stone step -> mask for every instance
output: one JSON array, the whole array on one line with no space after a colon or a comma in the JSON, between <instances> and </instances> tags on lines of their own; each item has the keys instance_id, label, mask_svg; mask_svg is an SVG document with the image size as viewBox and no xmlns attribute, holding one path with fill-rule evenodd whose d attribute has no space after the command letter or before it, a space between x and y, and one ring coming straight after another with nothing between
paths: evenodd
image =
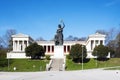
<instances>
[{"instance_id":1,"label":"stone step","mask_svg":"<svg viewBox=\"0 0 120 80\"><path fill-rule=\"evenodd\" d=\"M52 62L50 71L61 71L62 70L63 60L64 59L52 59Z\"/></svg>"}]
</instances>

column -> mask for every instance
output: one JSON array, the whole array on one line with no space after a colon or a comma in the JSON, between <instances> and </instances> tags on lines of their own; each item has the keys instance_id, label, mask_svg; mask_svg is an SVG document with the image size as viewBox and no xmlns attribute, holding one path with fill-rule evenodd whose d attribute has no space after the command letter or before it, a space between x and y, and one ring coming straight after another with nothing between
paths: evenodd
<instances>
[{"instance_id":1,"label":"column","mask_svg":"<svg viewBox=\"0 0 120 80\"><path fill-rule=\"evenodd\" d=\"M70 45L68 45L67 48L67 52L70 52Z\"/></svg>"},{"instance_id":2,"label":"column","mask_svg":"<svg viewBox=\"0 0 120 80\"><path fill-rule=\"evenodd\" d=\"M13 41L13 51L16 51L17 49L17 42L15 41Z\"/></svg>"},{"instance_id":3,"label":"column","mask_svg":"<svg viewBox=\"0 0 120 80\"><path fill-rule=\"evenodd\" d=\"M89 40L88 47L89 49L87 50L91 50L92 49L91 46L91 40ZM87 46L86 47L87 49Z\"/></svg>"},{"instance_id":4,"label":"column","mask_svg":"<svg viewBox=\"0 0 120 80\"><path fill-rule=\"evenodd\" d=\"M98 45L100 45L100 40L98 40Z\"/></svg>"},{"instance_id":5,"label":"column","mask_svg":"<svg viewBox=\"0 0 120 80\"><path fill-rule=\"evenodd\" d=\"M90 40L91 44L90 43L91 49L92 51L93 46L93 42L94 41Z\"/></svg>"},{"instance_id":6,"label":"column","mask_svg":"<svg viewBox=\"0 0 120 80\"><path fill-rule=\"evenodd\" d=\"M54 53L54 45L52 45L52 53Z\"/></svg>"},{"instance_id":7,"label":"column","mask_svg":"<svg viewBox=\"0 0 120 80\"><path fill-rule=\"evenodd\" d=\"M94 40L91 40L91 50L93 50L94 46Z\"/></svg>"},{"instance_id":8,"label":"column","mask_svg":"<svg viewBox=\"0 0 120 80\"><path fill-rule=\"evenodd\" d=\"M66 45L64 45L64 53L66 53Z\"/></svg>"},{"instance_id":9,"label":"column","mask_svg":"<svg viewBox=\"0 0 120 80\"><path fill-rule=\"evenodd\" d=\"M93 50L95 47L95 39L93 42Z\"/></svg>"},{"instance_id":10,"label":"column","mask_svg":"<svg viewBox=\"0 0 120 80\"><path fill-rule=\"evenodd\" d=\"M46 46L44 44L43 48L44 46L45 54L46 52Z\"/></svg>"},{"instance_id":11,"label":"column","mask_svg":"<svg viewBox=\"0 0 120 80\"><path fill-rule=\"evenodd\" d=\"M19 40L17 40L17 51L19 51Z\"/></svg>"},{"instance_id":12,"label":"column","mask_svg":"<svg viewBox=\"0 0 120 80\"><path fill-rule=\"evenodd\" d=\"M27 41L24 41L24 45L25 47L24 48L28 47L27 46Z\"/></svg>"},{"instance_id":13,"label":"column","mask_svg":"<svg viewBox=\"0 0 120 80\"><path fill-rule=\"evenodd\" d=\"M13 47L13 51L15 51L15 42L14 40L12 45L13 45L12 49Z\"/></svg>"},{"instance_id":14,"label":"column","mask_svg":"<svg viewBox=\"0 0 120 80\"><path fill-rule=\"evenodd\" d=\"M103 40L103 45L105 45L105 40Z\"/></svg>"},{"instance_id":15,"label":"column","mask_svg":"<svg viewBox=\"0 0 120 80\"><path fill-rule=\"evenodd\" d=\"M19 50L22 51L22 41L19 41Z\"/></svg>"},{"instance_id":16,"label":"column","mask_svg":"<svg viewBox=\"0 0 120 80\"><path fill-rule=\"evenodd\" d=\"M17 51L17 41L15 41L15 51Z\"/></svg>"},{"instance_id":17,"label":"column","mask_svg":"<svg viewBox=\"0 0 120 80\"><path fill-rule=\"evenodd\" d=\"M29 46L29 41L27 39L27 46Z\"/></svg>"},{"instance_id":18,"label":"column","mask_svg":"<svg viewBox=\"0 0 120 80\"><path fill-rule=\"evenodd\" d=\"M22 50L23 52L25 48L24 44L24 40L22 40Z\"/></svg>"},{"instance_id":19,"label":"column","mask_svg":"<svg viewBox=\"0 0 120 80\"><path fill-rule=\"evenodd\" d=\"M50 45L48 45L48 53L50 53Z\"/></svg>"},{"instance_id":20,"label":"column","mask_svg":"<svg viewBox=\"0 0 120 80\"><path fill-rule=\"evenodd\" d=\"M68 52L68 48L66 44L66 54Z\"/></svg>"},{"instance_id":21,"label":"column","mask_svg":"<svg viewBox=\"0 0 120 80\"><path fill-rule=\"evenodd\" d=\"M46 53L48 53L48 46L46 44Z\"/></svg>"},{"instance_id":22,"label":"column","mask_svg":"<svg viewBox=\"0 0 120 80\"><path fill-rule=\"evenodd\" d=\"M52 53L52 46L50 46L50 53Z\"/></svg>"}]
</instances>

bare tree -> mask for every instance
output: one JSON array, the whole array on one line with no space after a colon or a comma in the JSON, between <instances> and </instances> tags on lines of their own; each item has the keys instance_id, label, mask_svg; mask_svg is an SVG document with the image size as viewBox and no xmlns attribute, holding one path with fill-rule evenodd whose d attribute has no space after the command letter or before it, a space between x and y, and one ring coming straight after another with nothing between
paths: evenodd
<instances>
[{"instance_id":1,"label":"bare tree","mask_svg":"<svg viewBox=\"0 0 120 80\"><path fill-rule=\"evenodd\" d=\"M115 39L116 35L117 35L117 31L116 28L111 28L111 29L107 31L103 30L97 30L96 33L98 33L106 35L106 44L107 44Z\"/></svg>"},{"instance_id":2,"label":"bare tree","mask_svg":"<svg viewBox=\"0 0 120 80\"><path fill-rule=\"evenodd\" d=\"M115 56L118 57L120 57L120 32L119 32L116 38L116 52Z\"/></svg>"},{"instance_id":3,"label":"bare tree","mask_svg":"<svg viewBox=\"0 0 120 80\"><path fill-rule=\"evenodd\" d=\"M88 38L84 37L82 37L77 40L79 41L84 41Z\"/></svg>"},{"instance_id":4,"label":"bare tree","mask_svg":"<svg viewBox=\"0 0 120 80\"><path fill-rule=\"evenodd\" d=\"M96 30L95 34L96 33L100 33L101 34L108 35L108 32L104 30Z\"/></svg>"},{"instance_id":5,"label":"bare tree","mask_svg":"<svg viewBox=\"0 0 120 80\"><path fill-rule=\"evenodd\" d=\"M74 37L71 35L70 35L64 40L69 41L74 41Z\"/></svg>"},{"instance_id":6,"label":"bare tree","mask_svg":"<svg viewBox=\"0 0 120 80\"><path fill-rule=\"evenodd\" d=\"M108 31L102 30L98 30L95 32L101 33L106 35L106 45L110 48L115 51L115 55L116 57L120 57L120 30L115 28L112 28Z\"/></svg>"},{"instance_id":7,"label":"bare tree","mask_svg":"<svg viewBox=\"0 0 120 80\"><path fill-rule=\"evenodd\" d=\"M44 41L46 40L41 37L40 37L35 40L37 41Z\"/></svg>"},{"instance_id":8,"label":"bare tree","mask_svg":"<svg viewBox=\"0 0 120 80\"><path fill-rule=\"evenodd\" d=\"M3 39L2 38L1 36L0 39L0 48L4 47L2 46L6 44L5 43Z\"/></svg>"},{"instance_id":9,"label":"bare tree","mask_svg":"<svg viewBox=\"0 0 120 80\"><path fill-rule=\"evenodd\" d=\"M7 30L4 36L5 47L6 46L10 51L12 48L12 40L11 36L15 34L16 34L16 30L14 29L10 29L8 30Z\"/></svg>"}]
</instances>

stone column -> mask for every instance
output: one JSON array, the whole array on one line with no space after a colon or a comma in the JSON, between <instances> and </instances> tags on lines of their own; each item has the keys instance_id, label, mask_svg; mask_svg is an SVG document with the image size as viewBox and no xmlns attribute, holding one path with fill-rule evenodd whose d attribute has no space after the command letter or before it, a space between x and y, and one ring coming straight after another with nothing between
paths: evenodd
<instances>
[{"instance_id":1,"label":"stone column","mask_svg":"<svg viewBox=\"0 0 120 80\"><path fill-rule=\"evenodd\" d=\"M90 48L90 51L92 49L91 44L92 46L92 43L90 39L88 44Z\"/></svg>"},{"instance_id":2,"label":"stone column","mask_svg":"<svg viewBox=\"0 0 120 80\"><path fill-rule=\"evenodd\" d=\"M48 53L48 46L46 44L46 53Z\"/></svg>"},{"instance_id":3,"label":"stone column","mask_svg":"<svg viewBox=\"0 0 120 80\"><path fill-rule=\"evenodd\" d=\"M24 50L27 46L27 41L24 41Z\"/></svg>"},{"instance_id":4,"label":"stone column","mask_svg":"<svg viewBox=\"0 0 120 80\"><path fill-rule=\"evenodd\" d=\"M15 41L13 41L12 45L14 46L12 47L14 52L15 50Z\"/></svg>"},{"instance_id":5,"label":"stone column","mask_svg":"<svg viewBox=\"0 0 120 80\"><path fill-rule=\"evenodd\" d=\"M94 40L91 40L91 44L90 47L91 45L91 50L93 50L94 44Z\"/></svg>"},{"instance_id":6,"label":"stone column","mask_svg":"<svg viewBox=\"0 0 120 80\"><path fill-rule=\"evenodd\" d=\"M52 46L50 46L50 53L52 53Z\"/></svg>"},{"instance_id":7,"label":"stone column","mask_svg":"<svg viewBox=\"0 0 120 80\"><path fill-rule=\"evenodd\" d=\"M19 40L17 40L17 51L19 51Z\"/></svg>"},{"instance_id":8,"label":"stone column","mask_svg":"<svg viewBox=\"0 0 120 80\"><path fill-rule=\"evenodd\" d=\"M66 54L68 52L68 48L66 44Z\"/></svg>"},{"instance_id":9,"label":"stone column","mask_svg":"<svg viewBox=\"0 0 120 80\"><path fill-rule=\"evenodd\" d=\"M53 54L54 52L54 44L53 46Z\"/></svg>"},{"instance_id":10,"label":"stone column","mask_svg":"<svg viewBox=\"0 0 120 80\"><path fill-rule=\"evenodd\" d=\"M103 45L105 45L105 40L103 40Z\"/></svg>"},{"instance_id":11,"label":"stone column","mask_svg":"<svg viewBox=\"0 0 120 80\"><path fill-rule=\"evenodd\" d=\"M24 44L24 40L22 40L22 50L23 52L25 47Z\"/></svg>"},{"instance_id":12,"label":"stone column","mask_svg":"<svg viewBox=\"0 0 120 80\"><path fill-rule=\"evenodd\" d=\"M93 44L93 50L95 48L95 44L96 44L94 39Z\"/></svg>"},{"instance_id":13,"label":"stone column","mask_svg":"<svg viewBox=\"0 0 120 80\"><path fill-rule=\"evenodd\" d=\"M96 46L100 45L100 40L98 40L98 45Z\"/></svg>"},{"instance_id":14,"label":"stone column","mask_svg":"<svg viewBox=\"0 0 120 80\"><path fill-rule=\"evenodd\" d=\"M27 46L29 46L29 41L27 39Z\"/></svg>"},{"instance_id":15,"label":"stone column","mask_svg":"<svg viewBox=\"0 0 120 80\"><path fill-rule=\"evenodd\" d=\"M90 40L89 46L90 44L90 50L92 50L92 41Z\"/></svg>"}]
</instances>

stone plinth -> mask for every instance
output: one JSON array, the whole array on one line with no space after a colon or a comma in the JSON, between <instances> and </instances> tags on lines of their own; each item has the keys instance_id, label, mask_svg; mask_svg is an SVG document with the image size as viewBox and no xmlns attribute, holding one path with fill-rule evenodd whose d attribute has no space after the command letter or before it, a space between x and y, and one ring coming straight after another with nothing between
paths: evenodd
<instances>
[{"instance_id":1,"label":"stone plinth","mask_svg":"<svg viewBox=\"0 0 120 80\"><path fill-rule=\"evenodd\" d=\"M62 46L55 46L54 49L54 56L52 57L57 58L64 58L64 47Z\"/></svg>"}]
</instances>

